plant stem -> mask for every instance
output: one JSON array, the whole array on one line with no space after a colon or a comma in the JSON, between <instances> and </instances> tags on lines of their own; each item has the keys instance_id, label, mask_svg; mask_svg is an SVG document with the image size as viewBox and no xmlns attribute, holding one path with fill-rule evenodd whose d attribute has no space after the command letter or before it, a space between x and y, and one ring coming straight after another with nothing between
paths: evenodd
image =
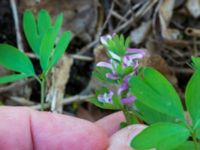
<instances>
[{"instance_id":1,"label":"plant stem","mask_svg":"<svg viewBox=\"0 0 200 150\"><path fill-rule=\"evenodd\" d=\"M191 135L194 143L194 146L195 150L198 150L198 143L196 139L196 134L194 130Z\"/></svg>"},{"instance_id":2,"label":"plant stem","mask_svg":"<svg viewBox=\"0 0 200 150\"><path fill-rule=\"evenodd\" d=\"M44 108L45 94L45 79L42 79L40 83L41 93L41 98L40 96L41 104L41 109L43 112Z\"/></svg>"},{"instance_id":3,"label":"plant stem","mask_svg":"<svg viewBox=\"0 0 200 150\"><path fill-rule=\"evenodd\" d=\"M129 126L131 123L129 117L128 111L124 108L123 110L122 110L126 120L126 122Z\"/></svg>"}]
</instances>

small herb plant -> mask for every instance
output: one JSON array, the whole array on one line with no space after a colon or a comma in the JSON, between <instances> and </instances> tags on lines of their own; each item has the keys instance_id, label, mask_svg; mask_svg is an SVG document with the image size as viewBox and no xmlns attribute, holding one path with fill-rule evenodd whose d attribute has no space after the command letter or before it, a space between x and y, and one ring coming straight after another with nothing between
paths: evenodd
<instances>
[{"instance_id":1,"label":"small herb plant","mask_svg":"<svg viewBox=\"0 0 200 150\"><path fill-rule=\"evenodd\" d=\"M39 60L40 61L40 65L42 69L42 74L37 75L32 64L31 60L27 57L25 53L14 47L10 45L6 44L0 44L0 65L15 72L14 74L8 76L0 77L0 84L11 82L29 77L33 77L40 83L41 91L41 110L45 109L44 108L45 90L46 79L48 74L51 69L58 61L64 53L70 41L71 37L70 32L63 32L58 40L58 35L61 27L63 18L63 14L60 14L57 18L54 24L52 24L50 16L46 10L41 10L38 14L37 18L35 18L31 11L27 9L23 16L23 29L27 40L29 45Z\"/></svg>"},{"instance_id":2,"label":"small herb plant","mask_svg":"<svg viewBox=\"0 0 200 150\"><path fill-rule=\"evenodd\" d=\"M100 107L106 109L119 110L123 111L126 119L126 123L122 123L122 127L142 121L148 125L150 125L134 138L132 140L130 144L134 149L143 150L151 149L166 150L197 150L200 148L199 144L200 138L200 64L200 58L196 57L192 57L194 72L186 88L185 96L186 107L191 119L186 119L183 107L177 92L164 76L154 69L150 67L141 67L138 62L142 58L145 56L145 50L133 49L128 48L129 42L129 37L125 40L123 36L116 35L112 36L101 37L101 41L107 50L108 57L111 58L106 62L99 62L96 66L96 68L93 73L94 76L106 85L100 89L96 90L96 95L92 98L91 102ZM111 84L119 87L117 91L113 91L107 87Z\"/></svg>"}]
</instances>

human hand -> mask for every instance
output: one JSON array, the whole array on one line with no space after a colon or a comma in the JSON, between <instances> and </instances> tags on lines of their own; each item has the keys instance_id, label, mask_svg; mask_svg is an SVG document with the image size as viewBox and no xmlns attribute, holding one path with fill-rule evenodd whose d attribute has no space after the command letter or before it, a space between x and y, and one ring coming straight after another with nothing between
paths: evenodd
<instances>
[{"instance_id":1,"label":"human hand","mask_svg":"<svg viewBox=\"0 0 200 150\"><path fill-rule=\"evenodd\" d=\"M127 133L127 131L123 131L124 129L120 131L116 132L119 128L119 123L124 120L123 114L119 112L104 118L96 122L95 124L85 120L72 117L64 115L54 114L47 112L40 112L32 110L28 108L22 107L1 107L0 110L0 149L3 150L19 150L27 150L31 149L38 150L63 150L61 149L70 150L104 150L108 148L110 150L114 150L116 145L119 148L124 146L128 147L128 142L124 138L124 134L122 133ZM109 145L109 137L111 136L110 141ZM122 140L120 145L119 139ZM116 136L120 136L117 139Z\"/></svg>"}]
</instances>

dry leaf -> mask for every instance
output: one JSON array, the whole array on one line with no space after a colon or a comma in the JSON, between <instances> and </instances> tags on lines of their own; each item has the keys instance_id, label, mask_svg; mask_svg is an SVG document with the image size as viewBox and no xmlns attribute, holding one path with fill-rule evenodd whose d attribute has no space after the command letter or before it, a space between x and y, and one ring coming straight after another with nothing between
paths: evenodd
<instances>
[{"instance_id":1,"label":"dry leaf","mask_svg":"<svg viewBox=\"0 0 200 150\"><path fill-rule=\"evenodd\" d=\"M47 99L46 100L51 102L51 111L55 112L62 113L62 102L64 95L65 91L65 87L68 81L70 74L70 70L73 63L73 59L71 57L64 55L61 59L60 61L52 71L52 75L50 81L51 79L52 83L51 86L47 95Z\"/></svg>"},{"instance_id":2,"label":"dry leaf","mask_svg":"<svg viewBox=\"0 0 200 150\"><path fill-rule=\"evenodd\" d=\"M188 0L186 4L186 6L189 11L194 18L198 18L200 15L200 0Z\"/></svg>"},{"instance_id":3,"label":"dry leaf","mask_svg":"<svg viewBox=\"0 0 200 150\"><path fill-rule=\"evenodd\" d=\"M141 24L142 25L132 31L131 34L131 41L135 44L137 45L143 42L144 42L145 38L147 38L149 31L150 33L151 25L152 27L151 21L146 21L148 22L144 22Z\"/></svg>"},{"instance_id":4,"label":"dry leaf","mask_svg":"<svg viewBox=\"0 0 200 150\"><path fill-rule=\"evenodd\" d=\"M159 16L161 28L162 37L167 40L172 40L176 39L180 36L180 32L176 29L169 29L168 27L170 23L173 13L174 6L175 4L175 0L163 0L160 6L159 11Z\"/></svg>"}]
</instances>

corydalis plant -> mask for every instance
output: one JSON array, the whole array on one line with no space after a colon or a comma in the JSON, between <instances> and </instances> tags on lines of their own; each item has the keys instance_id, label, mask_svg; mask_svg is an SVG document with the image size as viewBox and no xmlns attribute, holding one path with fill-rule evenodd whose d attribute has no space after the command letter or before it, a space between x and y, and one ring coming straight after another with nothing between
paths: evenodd
<instances>
[{"instance_id":1,"label":"corydalis plant","mask_svg":"<svg viewBox=\"0 0 200 150\"><path fill-rule=\"evenodd\" d=\"M145 50L135 49L129 48L130 38L125 39L123 35L117 36L119 35L107 35L109 36L105 36L101 37L101 43L104 45L107 50L107 54L109 58L109 60L104 62L100 62L97 64L95 69L93 73L94 77L95 77L106 84L115 85L119 87L118 91L113 91L105 86L100 89L96 90L96 96L92 98L92 103L102 108L107 109L119 110L123 110L124 114L126 118L126 122L124 126L137 122L136 118L130 110L130 107L132 107L132 103L135 101L135 97L129 93L128 82L130 77L137 74L139 70L139 59L143 58L145 54Z\"/></svg>"},{"instance_id":2,"label":"corydalis plant","mask_svg":"<svg viewBox=\"0 0 200 150\"><path fill-rule=\"evenodd\" d=\"M130 89L131 93L135 95L137 99L135 103L138 112L138 116L144 120L150 126L144 130L132 140L131 145L133 148L143 150L150 149L154 148L160 150L199 150L200 130L200 91L199 93L200 85L200 58L192 57L193 65L195 70L192 76L187 85L185 93L185 97L186 107L188 112L190 116L190 119L186 119L184 115L184 110L179 97L172 85L162 76L159 72L152 68L145 68L141 70L138 76L132 76L129 81Z\"/></svg>"},{"instance_id":3,"label":"corydalis plant","mask_svg":"<svg viewBox=\"0 0 200 150\"><path fill-rule=\"evenodd\" d=\"M20 50L10 45L6 44L0 44L0 65L6 68L16 72L12 75L0 77L0 84L11 82L29 77L34 77L40 83L41 89L41 109L43 110L44 106L45 90L45 84L47 76L52 67L55 65L64 53L70 41L71 36L70 32L63 32L58 40L58 36L62 23L63 17L62 13L58 16L54 24L52 24L51 18L47 11L41 10L38 14L37 18L35 18L31 11L27 9L23 16L23 29L27 40L29 45L39 60L40 61L40 65L42 69L42 73L38 75L36 74L32 63L30 59Z\"/></svg>"}]
</instances>

